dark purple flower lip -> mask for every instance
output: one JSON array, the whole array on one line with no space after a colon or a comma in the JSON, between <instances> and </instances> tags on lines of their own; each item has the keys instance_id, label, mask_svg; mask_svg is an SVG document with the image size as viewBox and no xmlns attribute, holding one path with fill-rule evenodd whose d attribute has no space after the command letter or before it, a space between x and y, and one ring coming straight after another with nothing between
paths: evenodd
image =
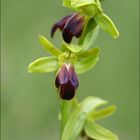
<instances>
[{"instance_id":1,"label":"dark purple flower lip","mask_svg":"<svg viewBox=\"0 0 140 140\"><path fill-rule=\"evenodd\" d=\"M72 40L73 36L76 36L74 37L79 38L81 35L83 31L85 23L85 17L80 15L79 13L74 13L76 14L73 14L66 16L63 18L58 22L54 24L51 30L51 37L53 37L56 30L59 29L62 31L62 35L64 40L66 43L70 43Z\"/></svg>"},{"instance_id":2,"label":"dark purple flower lip","mask_svg":"<svg viewBox=\"0 0 140 140\"><path fill-rule=\"evenodd\" d=\"M61 68L57 74L55 81L55 86L58 88L60 97L65 100L69 100L73 98L75 96L75 92L78 87L79 83L79 80L77 75L74 69L74 66L71 64L63 64Z\"/></svg>"}]
</instances>

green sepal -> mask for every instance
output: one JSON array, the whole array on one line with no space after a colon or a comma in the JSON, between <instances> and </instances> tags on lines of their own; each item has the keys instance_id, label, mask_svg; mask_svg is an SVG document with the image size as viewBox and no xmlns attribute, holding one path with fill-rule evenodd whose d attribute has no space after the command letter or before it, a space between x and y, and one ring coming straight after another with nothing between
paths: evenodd
<instances>
[{"instance_id":1,"label":"green sepal","mask_svg":"<svg viewBox=\"0 0 140 140\"><path fill-rule=\"evenodd\" d=\"M89 70L94 67L97 62L99 59L98 55L97 57L91 57L83 59L74 63L75 69L78 74L84 73L85 72Z\"/></svg>"},{"instance_id":2,"label":"green sepal","mask_svg":"<svg viewBox=\"0 0 140 140\"><path fill-rule=\"evenodd\" d=\"M74 7L80 7L88 5L95 4L96 6L96 1L94 0L71 0L71 6Z\"/></svg>"},{"instance_id":3,"label":"green sepal","mask_svg":"<svg viewBox=\"0 0 140 140\"><path fill-rule=\"evenodd\" d=\"M82 14L90 17L94 17L92 16L95 15L97 12L102 11L100 2L97 0L63 0L63 6L70 8L77 11Z\"/></svg>"},{"instance_id":4,"label":"green sepal","mask_svg":"<svg viewBox=\"0 0 140 140\"><path fill-rule=\"evenodd\" d=\"M50 53L50 54L55 56L58 57L62 52L58 49L44 37L45 36L39 35L39 39L40 43L46 51Z\"/></svg>"},{"instance_id":5,"label":"green sepal","mask_svg":"<svg viewBox=\"0 0 140 140\"><path fill-rule=\"evenodd\" d=\"M77 140L78 135L79 135L83 128L89 113L90 112L98 107L107 103L107 102L101 99L93 97L89 97L87 98L79 104L80 105L76 108L75 109L69 117L69 118L66 124L62 134L61 140Z\"/></svg>"},{"instance_id":6,"label":"green sepal","mask_svg":"<svg viewBox=\"0 0 140 140\"><path fill-rule=\"evenodd\" d=\"M82 45L83 49L85 50L92 46L94 43L98 35L99 29L99 27L96 23L92 17L91 20L90 18L87 24L86 28L83 34L79 40L79 43L77 44Z\"/></svg>"},{"instance_id":7,"label":"green sepal","mask_svg":"<svg viewBox=\"0 0 140 140\"><path fill-rule=\"evenodd\" d=\"M113 106L106 107L105 109L97 110L96 112L96 110L90 113L89 115L90 119L95 120L102 119L107 117L113 114L116 110L116 106L112 105Z\"/></svg>"},{"instance_id":8,"label":"green sepal","mask_svg":"<svg viewBox=\"0 0 140 140\"><path fill-rule=\"evenodd\" d=\"M68 44L64 42L63 44L65 45L65 51L66 49L69 50L71 52L77 53L81 51L83 49L81 45L72 44Z\"/></svg>"},{"instance_id":9,"label":"green sepal","mask_svg":"<svg viewBox=\"0 0 140 140\"><path fill-rule=\"evenodd\" d=\"M100 49L98 48L91 48L91 49L84 51L81 52L77 54L77 57L78 59L82 58L95 57L99 55Z\"/></svg>"},{"instance_id":10,"label":"green sepal","mask_svg":"<svg viewBox=\"0 0 140 140\"><path fill-rule=\"evenodd\" d=\"M110 131L97 124L91 120L87 120L85 126L84 130L85 130L86 135L91 138L97 140L118 140L118 137Z\"/></svg>"},{"instance_id":11,"label":"green sepal","mask_svg":"<svg viewBox=\"0 0 140 140\"><path fill-rule=\"evenodd\" d=\"M63 6L70 8L72 8L71 5L71 0L63 0Z\"/></svg>"},{"instance_id":12,"label":"green sepal","mask_svg":"<svg viewBox=\"0 0 140 140\"><path fill-rule=\"evenodd\" d=\"M111 19L106 15L103 13L99 13L95 15L94 18L94 19L99 26L104 30L110 34L113 38L115 38L119 37L119 33L115 25Z\"/></svg>"},{"instance_id":13,"label":"green sepal","mask_svg":"<svg viewBox=\"0 0 140 140\"><path fill-rule=\"evenodd\" d=\"M99 8L99 9L103 9L101 8L101 4L100 1L102 0L95 0Z\"/></svg>"},{"instance_id":14,"label":"green sepal","mask_svg":"<svg viewBox=\"0 0 140 140\"><path fill-rule=\"evenodd\" d=\"M98 5L99 3L98 4L96 0L71 0L71 5L73 8L74 9L84 15L91 17L93 17L97 12L102 11L101 6L102 5Z\"/></svg>"},{"instance_id":15,"label":"green sepal","mask_svg":"<svg viewBox=\"0 0 140 140\"><path fill-rule=\"evenodd\" d=\"M69 51L71 50L67 47L67 45L63 40L62 44L61 49L62 52Z\"/></svg>"},{"instance_id":16,"label":"green sepal","mask_svg":"<svg viewBox=\"0 0 140 140\"><path fill-rule=\"evenodd\" d=\"M93 111L99 107L103 105L105 105L109 103L107 101L100 98L95 97L91 96L90 96L88 97L82 101L79 105L80 105L84 113L88 114L89 116L89 113Z\"/></svg>"},{"instance_id":17,"label":"green sepal","mask_svg":"<svg viewBox=\"0 0 140 140\"><path fill-rule=\"evenodd\" d=\"M82 7L78 7L72 8L83 15L87 16L91 18L99 11L101 10L98 9L96 4L88 4L90 5L80 6Z\"/></svg>"},{"instance_id":18,"label":"green sepal","mask_svg":"<svg viewBox=\"0 0 140 140\"><path fill-rule=\"evenodd\" d=\"M28 68L28 72L31 73L46 73L50 72L55 71L58 69L58 59L55 57L42 57L44 58L40 58L31 63Z\"/></svg>"}]
</instances>

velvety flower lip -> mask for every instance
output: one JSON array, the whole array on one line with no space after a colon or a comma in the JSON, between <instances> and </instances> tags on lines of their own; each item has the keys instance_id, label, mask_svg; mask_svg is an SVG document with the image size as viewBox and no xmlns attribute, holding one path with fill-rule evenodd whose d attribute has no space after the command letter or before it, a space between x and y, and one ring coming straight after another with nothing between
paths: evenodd
<instances>
[{"instance_id":1,"label":"velvety flower lip","mask_svg":"<svg viewBox=\"0 0 140 140\"><path fill-rule=\"evenodd\" d=\"M55 81L55 86L58 88L60 97L63 99L68 100L72 99L75 96L75 92L78 87L79 83L79 80L77 75L74 69L74 66L71 64L63 64L61 68L57 74Z\"/></svg>"},{"instance_id":2,"label":"velvety flower lip","mask_svg":"<svg viewBox=\"0 0 140 140\"><path fill-rule=\"evenodd\" d=\"M51 30L51 37L53 37L56 30L59 29L62 31L62 35L64 40L66 43L70 43L72 40L73 36L74 36L78 38L80 37L83 31L85 23L85 17L80 15L79 13L74 13L76 14L69 15L63 18L58 22L54 24Z\"/></svg>"},{"instance_id":3,"label":"velvety flower lip","mask_svg":"<svg viewBox=\"0 0 140 140\"><path fill-rule=\"evenodd\" d=\"M71 83L69 82L66 84L62 85L59 92L61 93L59 93L61 98L65 100L69 100L73 98L75 95L75 89Z\"/></svg>"},{"instance_id":4,"label":"velvety flower lip","mask_svg":"<svg viewBox=\"0 0 140 140\"><path fill-rule=\"evenodd\" d=\"M56 30L59 29L62 31L67 21L72 15L68 15L68 16L63 17L60 21L54 24L51 29L51 37L53 37Z\"/></svg>"}]
</instances>

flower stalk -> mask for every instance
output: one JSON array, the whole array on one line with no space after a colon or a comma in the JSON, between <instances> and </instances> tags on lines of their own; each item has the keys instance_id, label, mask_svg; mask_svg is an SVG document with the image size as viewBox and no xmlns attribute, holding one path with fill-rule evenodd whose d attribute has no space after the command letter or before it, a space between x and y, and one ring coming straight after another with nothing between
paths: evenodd
<instances>
[{"instance_id":1,"label":"flower stalk","mask_svg":"<svg viewBox=\"0 0 140 140\"><path fill-rule=\"evenodd\" d=\"M63 0L63 6L70 8L76 12L68 15L64 17L59 21L54 24L51 29L51 37L54 37L54 34L58 28L62 33L62 42L61 49L59 49L52 43L48 39L41 35L39 37L39 41L41 45L51 56L39 58L31 63L28 68L28 73L44 73L55 72L55 76L54 81L58 95L59 93L60 100L60 115L61 129L60 140L77 140L80 136L81 132L82 133L81 137L83 137L88 140L118 140L118 138L115 134L96 123L96 121L112 115L116 108L114 105L102 109L98 109L98 107L108 104L108 102L102 99L92 96L87 98L80 102L78 102L77 97L77 93L78 87L80 87L78 75L86 72L90 70L95 66L99 59L100 51L99 47L95 47L95 41L98 35L100 28L110 34L113 38L117 38L120 35L115 25L112 21L104 12L102 8L99 0ZM73 43L73 37L77 38L77 43Z\"/></svg>"}]
</instances>

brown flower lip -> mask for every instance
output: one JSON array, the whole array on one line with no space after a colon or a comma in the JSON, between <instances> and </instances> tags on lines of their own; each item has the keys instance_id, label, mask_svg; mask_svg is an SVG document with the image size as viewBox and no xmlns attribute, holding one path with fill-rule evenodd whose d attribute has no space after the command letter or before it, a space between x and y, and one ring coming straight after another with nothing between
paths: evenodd
<instances>
[{"instance_id":1,"label":"brown flower lip","mask_svg":"<svg viewBox=\"0 0 140 140\"><path fill-rule=\"evenodd\" d=\"M60 97L65 100L69 100L73 98L75 96L75 92L78 87L79 83L79 80L77 75L74 69L74 66L72 64L66 65L68 64L63 64L61 68L57 74L55 81L55 86L58 88Z\"/></svg>"},{"instance_id":2,"label":"brown flower lip","mask_svg":"<svg viewBox=\"0 0 140 140\"><path fill-rule=\"evenodd\" d=\"M74 37L79 38L81 35L83 31L85 23L85 19L83 15L82 17L79 13L76 13L66 16L63 18L58 22L53 25L51 31L51 37L53 37L56 30L59 29L62 31L62 35L64 40L66 43L70 43L72 40L73 36L76 36Z\"/></svg>"}]
</instances>

